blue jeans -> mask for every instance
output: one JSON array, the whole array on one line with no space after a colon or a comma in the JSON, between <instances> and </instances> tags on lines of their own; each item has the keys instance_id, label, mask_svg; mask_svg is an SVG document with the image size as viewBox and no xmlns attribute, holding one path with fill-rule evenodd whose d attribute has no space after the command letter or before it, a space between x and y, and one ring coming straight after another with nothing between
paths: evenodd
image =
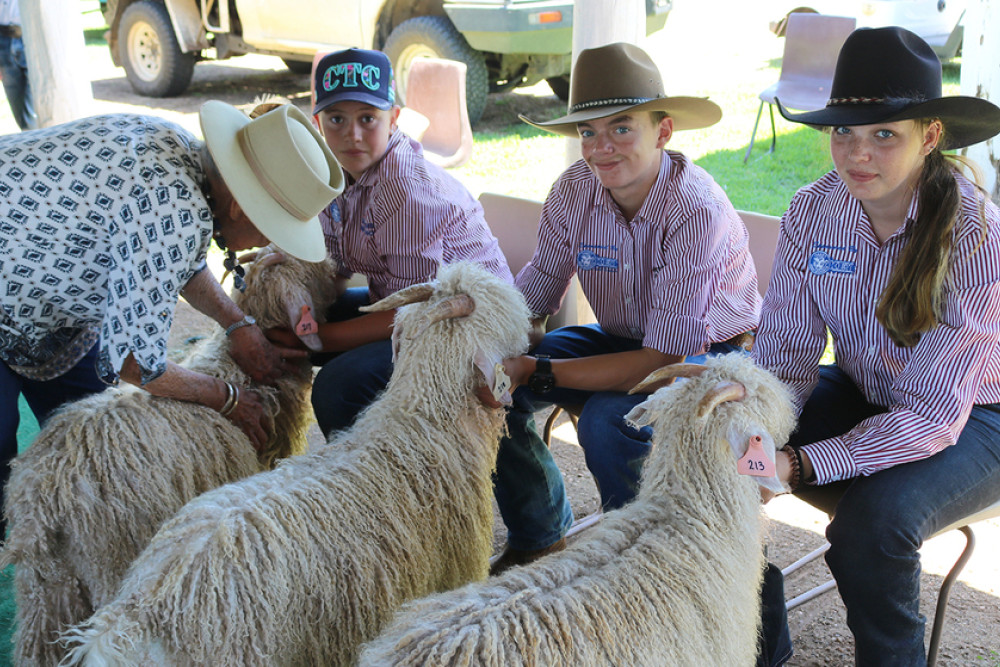
<instances>
[{"instance_id":1,"label":"blue jeans","mask_svg":"<svg viewBox=\"0 0 1000 667\"><path fill-rule=\"evenodd\" d=\"M314 380L312 392L312 405L319 427L326 438L335 432L350 426L361 411L374 401L387 385L393 369L391 340L381 340L340 353L317 354L312 357L314 365L323 365ZM370 303L368 287L355 287L347 290L327 313L327 321L344 321L361 315L359 308Z\"/></svg>"},{"instance_id":2,"label":"blue jeans","mask_svg":"<svg viewBox=\"0 0 1000 667\"><path fill-rule=\"evenodd\" d=\"M924 540L946 525L977 512L1000 499L1000 405L976 405L956 444L926 459L889 468L872 475L799 490L797 496L834 516L826 531L831 548L825 556L847 610L848 624L855 638L856 665L913 667L926 664L924 641L925 618L919 613L919 550ZM834 365L821 368L820 381L804 407L797 430L789 444L800 446L846 432L868 416L885 412L886 408L868 403L849 376Z\"/></svg>"},{"instance_id":3,"label":"blue jeans","mask_svg":"<svg viewBox=\"0 0 1000 667\"><path fill-rule=\"evenodd\" d=\"M17 433L20 417L18 410L19 395L23 395L41 427L50 414L63 404L104 390L106 386L99 378L95 369L99 345L95 345L73 368L62 376L46 381L30 380L14 372L5 364L0 361L0 501L9 476L9 463L18 453ZM0 537L6 525L0 523Z\"/></svg>"},{"instance_id":4,"label":"blue jeans","mask_svg":"<svg viewBox=\"0 0 1000 667\"><path fill-rule=\"evenodd\" d=\"M5 93L15 120L22 130L35 128L36 123L28 77L27 65L22 38L13 38L0 35L0 73Z\"/></svg>"},{"instance_id":5,"label":"blue jeans","mask_svg":"<svg viewBox=\"0 0 1000 667\"><path fill-rule=\"evenodd\" d=\"M648 396L617 392L594 392L557 388L542 397L521 386L514 393L514 403L508 410L508 435L501 440L494 479L496 500L508 532L508 545L517 550L537 550L557 542L574 520L558 467L535 427L534 413L550 405L584 405L578 421L578 440L584 451L587 465L594 477L605 509L617 509L634 498L643 462L649 451L652 431L648 426L637 431L625 423L623 416ZM564 327L548 333L532 354L547 354L554 359L583 357L641 349L642 341L609 335L595 325ZM720 354L740 349L724 343L713 345L710 354ZM694 363L703 360L703 355L688 359Z\"/></svg>"}]
</instances>

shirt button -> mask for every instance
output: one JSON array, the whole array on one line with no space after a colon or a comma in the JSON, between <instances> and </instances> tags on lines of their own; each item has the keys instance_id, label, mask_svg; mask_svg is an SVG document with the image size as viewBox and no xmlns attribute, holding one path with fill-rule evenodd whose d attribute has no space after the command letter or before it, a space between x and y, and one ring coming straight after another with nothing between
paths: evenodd
<instances>
[{"instance_id":1,"label":"shirt button","mask_svg":"<svg viewBox=\"0 0 1000 667\"><path fill-rule=\"evenodd\" d=\"M630 269L630 264L626 263L624 263L623 268L626 270Z\"/></svg>"},{"instance_id":2,"label":"shirt button","mask_svg":"<svg viewBox=\"0 0 1000 667\"><path fill-rule=\"evenodd\" d=\"M877 352L877 346L875 345L871 345L868 350L869 354L874 356Z\"/></svg>"}]
</instances>

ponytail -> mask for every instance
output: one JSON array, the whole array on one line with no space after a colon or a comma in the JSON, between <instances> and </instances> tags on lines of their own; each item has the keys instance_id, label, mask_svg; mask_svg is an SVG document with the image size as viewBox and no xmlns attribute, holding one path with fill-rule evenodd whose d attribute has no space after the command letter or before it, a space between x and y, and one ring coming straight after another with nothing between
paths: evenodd
<instances>
[{"instance_id":1,"label":"ponytail","mask_svg":"<svg viewBox=\"0 0 1000 667\"><path fill-rule=\"evenodd\" d=\"M934 328L938 323L941 313L943 285L947 273L954 229L959 211L961 199L957 182L948 161L938 148L934 148L926 157L918 181L919 196L916 219L911 227L910 237L893 271L876 309L876 317L899 347L912 347L919 341L921 334Z\"/></svg>"}]
</instances>

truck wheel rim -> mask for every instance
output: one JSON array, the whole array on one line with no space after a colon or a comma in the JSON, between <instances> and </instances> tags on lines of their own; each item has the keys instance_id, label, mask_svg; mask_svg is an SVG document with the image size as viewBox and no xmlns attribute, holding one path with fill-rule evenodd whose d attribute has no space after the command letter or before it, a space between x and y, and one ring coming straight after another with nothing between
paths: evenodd
<instances>
[{"instance_id":1,"label":"truck wheel rim","mask_svg":"<svg viewBox=\"0 0 1000 667\"><path fill-rule=\"evenodd\" d=\"M134 24L131 28L128 35L128 47L129 59L136 75L144 81L154 81L159 77L162 66L161 45L156 31L147 23L141 21Z\"/></svg>"},{"instance_id":2,"label":"truck wheel rim","mask_svg":"<svg viewBox=\"0 0 1000 667\"><path fill-rule=\"evenodd\" d=\"M405 83L407 80L410 68L413 61L419 58L440 58L441 56L429 46L422 44L412 44L402 49L399 56L395 73L397 86L401 89L402 94L405 96Z\"/></svg>"}]
</instances>

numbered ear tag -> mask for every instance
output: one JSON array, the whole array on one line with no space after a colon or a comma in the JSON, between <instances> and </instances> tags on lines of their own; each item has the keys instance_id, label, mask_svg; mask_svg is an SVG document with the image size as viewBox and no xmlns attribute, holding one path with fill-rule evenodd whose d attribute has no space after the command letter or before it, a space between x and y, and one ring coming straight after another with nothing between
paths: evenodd
<instances>
[{"instance_id":1,"label":"numbered ear tag","mask_svg":"<svg viewBox=\"0 0 1000 667\"><path fill-rule=\"evenodd\" d=\"M318 325L311 312L311 308L307 305L302 305L300 319L295 329L295 333L300 336L318 333Z\"/></svg>"},{"instance_id":2,"label":"numbered ear tag","mask_svg":"<svg viewBox=\"0 0 1000 667\"><path fill-rule=\"evenodd\" d=\"M753 436L749 438L747 451L738 461L737 467L740 474L761 477L771 477L775 475L775 467L774 463L766 454L763 447L763 439L759 436Z\"/></svg>"},{"instance_id":3,"label":"numbered ear tag","mask_svg":"<svg viewBox=\"0 0 1000 667\"><path fill-rule=\"evenodd\" d=\"M497 401L501 401L511 387L511 381L502 364L498 362L494 366L494 381L492 389L492 394Z\"/></svg>"}]
</instances>

